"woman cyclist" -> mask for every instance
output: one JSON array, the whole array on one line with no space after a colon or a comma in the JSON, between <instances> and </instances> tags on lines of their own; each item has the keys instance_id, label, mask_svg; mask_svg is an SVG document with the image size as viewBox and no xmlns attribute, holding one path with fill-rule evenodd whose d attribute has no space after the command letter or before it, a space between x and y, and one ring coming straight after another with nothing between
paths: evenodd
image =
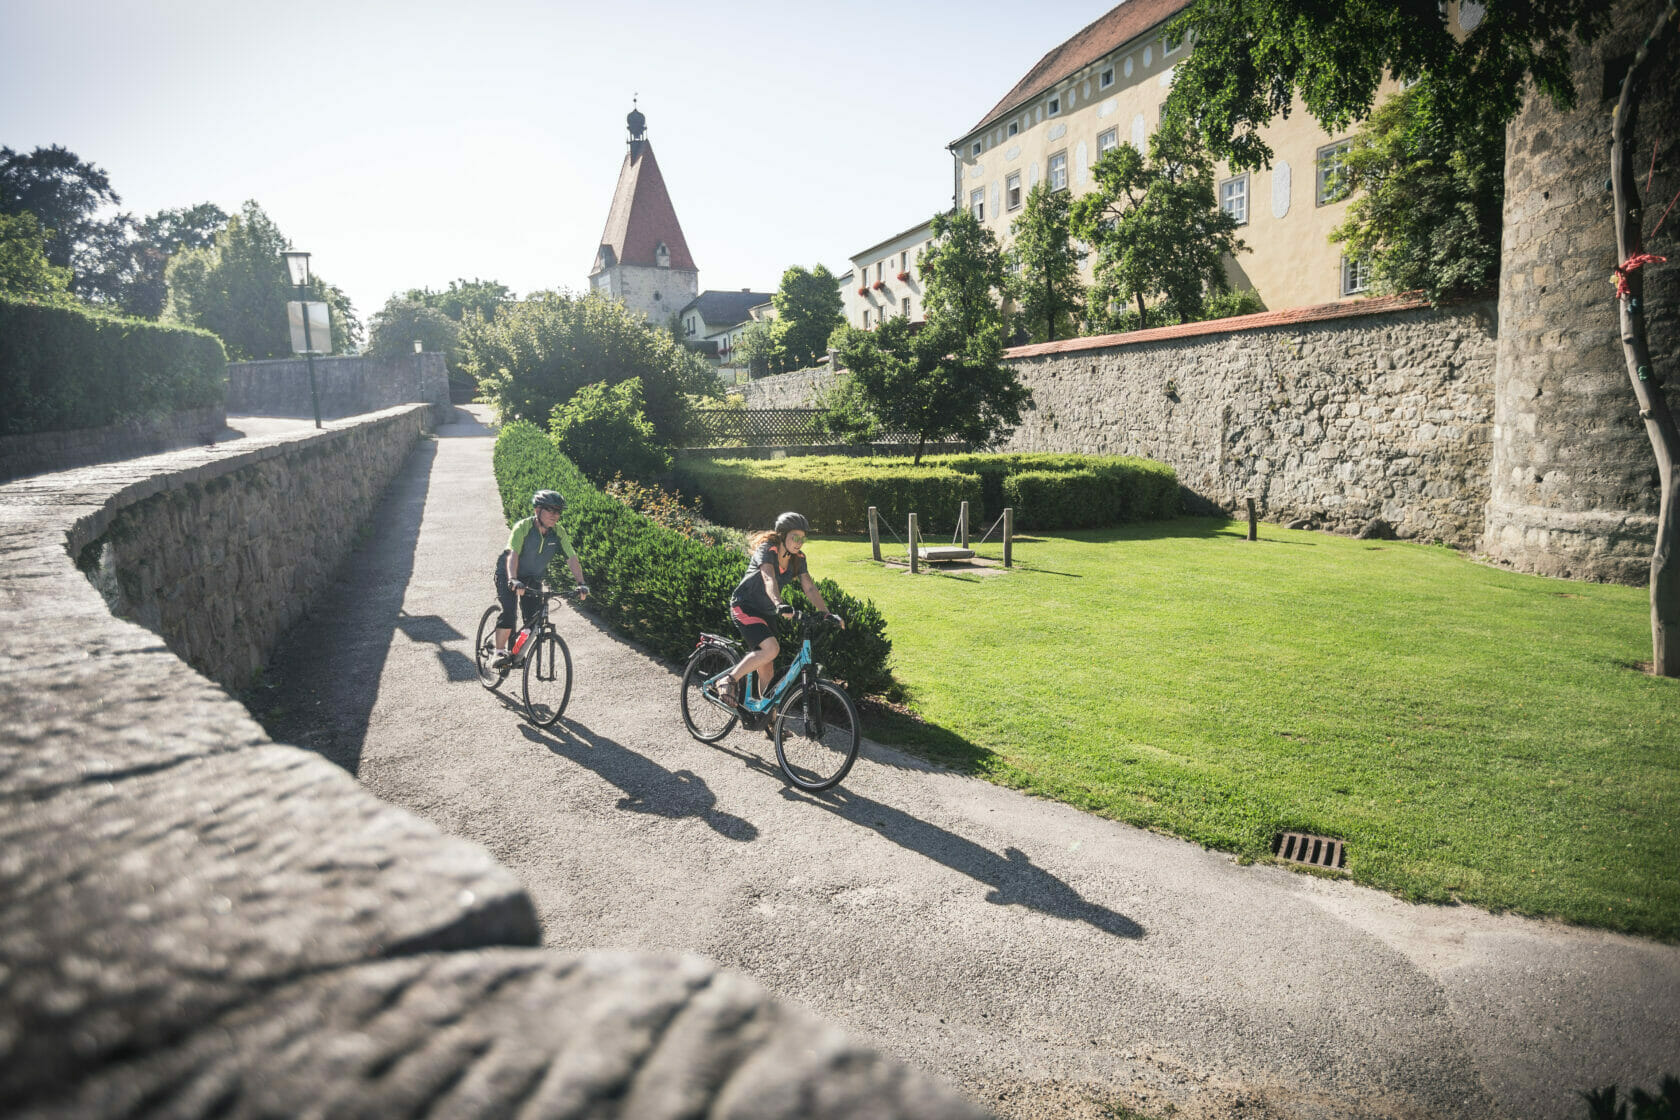
<instances>
[{"instance_id":1,"label":"woman cyclist","mask_svg":"<svg viewBox=\"0 0 1680 1120\"><path fill-rule=\"evenodd\" d=\"M509 638L516 620L517 608L522 604L525 622L529 623L541 606L541 598L536 594L553 558L563 551L573 575L580 598L587 598L588 589L584 582L582 568L566 532L557 522L566 502L561 494L549 489L534 492L532 499L532 515L513 524L507 547L498 559L494 574L496 590L502 608L495 633L495 649L491 663L495 665L507 657Z\"/></svg>"},{"instance_id":2,"label":"woman cyclist","mask_svg":"<svg viewBox=\"0 0 1680 1120\"><path fill-rule=\"evenodd\" d=\"M771 684L773 665L780 648L769 620L772 614L791 615L795 608L781 600L782 589L797 577L806 596L818 610L844 627L844 620L830 613L809 572L803 548L809 528L805 517L795 512L784 512L776 520L774 530L759 534L751 541L754 550L747 571L731 596L731 612L749 652L731 669L728 678L719 684L719 696L726 704L735 705L743 698L740 682L750 673L758 673L758 694L764 696Z\"/></svg>"}]
</instances>

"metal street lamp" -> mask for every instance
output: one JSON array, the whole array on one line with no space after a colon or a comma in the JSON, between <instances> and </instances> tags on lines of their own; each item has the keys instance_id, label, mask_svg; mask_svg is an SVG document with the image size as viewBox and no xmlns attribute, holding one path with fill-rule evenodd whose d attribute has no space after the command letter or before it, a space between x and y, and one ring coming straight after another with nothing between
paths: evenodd
<instances>
[{"instance_id":1,"label":"metal street lamp","mask_svg":"<svg viewBox=\"0 0 1680 1120\"><path fill-rule=\"evenodd\" d=\"M288 251L282 252L293 287L297 287L304 335L304 347L308 368L315 425L319 430L322 426L317 384L313 363L314 351L311 332L308 284L309 280L309 251Z\"/></svg>"}]
</instances>

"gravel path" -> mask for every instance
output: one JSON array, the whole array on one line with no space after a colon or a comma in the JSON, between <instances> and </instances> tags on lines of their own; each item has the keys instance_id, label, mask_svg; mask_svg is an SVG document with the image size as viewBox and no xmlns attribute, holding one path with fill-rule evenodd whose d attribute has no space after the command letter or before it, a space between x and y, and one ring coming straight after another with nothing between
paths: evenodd
<instances>
[{"instance_id":1,"label":"gravel path","mask_svg":"<svg viewBox=\"0 0 1680 1120\"><path fill-rule=\"evenodd\" d=\"M472 672L472 630L493 596L490 568L506 536L490 471L491 431L461 414L415 451L332 598L288 640L252 705L276 738L314 748L355 773L376 793L487 847L529 886L551 947L697 951L755 978L868 1042L931 1071L1007 1117L1103 1117L1116 1105L1177 1117L1573 1117L1581 1114L1575 1091L1611 1081L1654 1088L1660 1072L1680 1072L1680 948L1463 908L1415 907L1346 883L1259 866L934 768L874 743L834 794L808 798L783 785L764 737L738 731L716 748L691 741L676 710L677 674L564 606L558 608L577 674L564 725L546 733L524 723L510 696L484 692Z\"/></svg>"}]
</instances>

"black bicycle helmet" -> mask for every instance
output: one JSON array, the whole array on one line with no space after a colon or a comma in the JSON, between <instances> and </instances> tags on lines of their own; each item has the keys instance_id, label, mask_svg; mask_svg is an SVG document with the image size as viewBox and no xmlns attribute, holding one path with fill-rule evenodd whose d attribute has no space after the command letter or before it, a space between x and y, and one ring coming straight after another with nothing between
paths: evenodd
<instances>
[{"instance_id":1,"label":"black bicycle helmet","mask_svg":"<svg viewBox=\"0 0 1680 1120\"><path fill-rule=\"evenodd\" d=\"M777 517L774 528L777 535L785 537L787 533L795 531L809 532L808 520L802 515L796 512L789 511L781 514Z\"/></svg>"},{"instance_id":2,"label":"black bicycle helmet","mask_svg":"<svg viewBox=\"0 0 1680 1120\"><path fill-rule=\"evenodd\" d=\"M563 496L552 489L540 489L533 494L531 503L533 510L541 508L548 508L560 512L564 510L566 502Z\"/></svg>"}]
</instances>

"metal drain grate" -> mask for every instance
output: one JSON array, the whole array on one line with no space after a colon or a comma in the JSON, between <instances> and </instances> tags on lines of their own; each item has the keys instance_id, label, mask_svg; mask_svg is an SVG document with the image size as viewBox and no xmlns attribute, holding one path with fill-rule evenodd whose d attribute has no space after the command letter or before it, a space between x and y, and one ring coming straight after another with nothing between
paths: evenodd
<instances>
[{"instance_id":1,"label":"metal drain grate","mask_svg":"<svg viewBox=\"0 0 1680 1120\"><path fill-rule=\"evenodd\" d=\"M1336 871L1345 871L1346 852L1344 842L1333 838L1301 833L1290 832L1281 834L1274 848L1276 854L1283 860Z\"/></svg>"}]
</instances>

